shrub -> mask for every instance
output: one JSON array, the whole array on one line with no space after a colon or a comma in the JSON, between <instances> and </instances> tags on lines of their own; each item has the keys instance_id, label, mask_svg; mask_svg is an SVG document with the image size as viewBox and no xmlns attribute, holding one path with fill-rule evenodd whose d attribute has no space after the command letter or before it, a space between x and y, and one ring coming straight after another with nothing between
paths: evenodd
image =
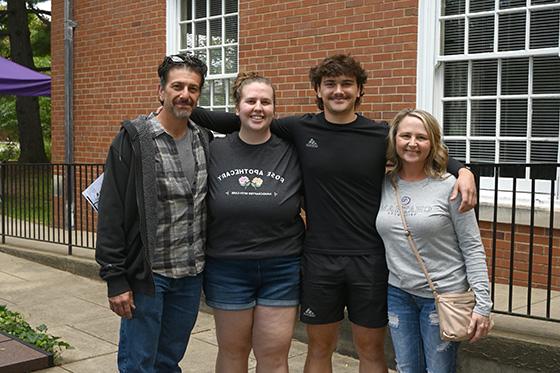
<instances>
[{"instance_id":1,"label":"shrub","mask_svg":"<svg viewBox=\"0 0 560 373\"><path fill-rule=\"evenodd\" d=\"M59 358L64 349L72 348L69 344L63 341L58 337L47 334L47 326L42 324L34 328L29 325L20 313L8 310L5 305L0 305L0 331L13 336L23 341L38 347L47 352L53 353L55 360Z\"/></svg>"}]
</instances>

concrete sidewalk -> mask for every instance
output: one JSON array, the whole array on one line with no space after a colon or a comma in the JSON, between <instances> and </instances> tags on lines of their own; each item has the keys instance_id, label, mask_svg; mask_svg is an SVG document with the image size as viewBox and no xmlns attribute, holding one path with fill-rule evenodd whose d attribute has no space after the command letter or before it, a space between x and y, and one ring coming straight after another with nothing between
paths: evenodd
<instances>
[{"instance_id":1,"label":"concrete sidewalk","mask_svg":"<svg viewBox=\"0 0 560 373\"><path fill-rule=\"evenodd\" d=\"M0 252L0 304L6 304L9 309L20 312L33 327L42 324L48 325L48 333L60 337L75 348L63 352L61 365L41 372L59 373L68 372L85 373L116 372L116 357L119 323L119 319L108 307L105 284L31 261ZM181 363L184 373L213 373L217 349L213 319L210 314L201 312L191 338L186 356ZM290 352L289 364L291 372L302 372L306 354L306 344L294 340ZM335 372L358 372L358 360L335 353L333 364ZM255 361L252 357L249 364L251 373L255 371Z\"/></svg>"}]
</instances>

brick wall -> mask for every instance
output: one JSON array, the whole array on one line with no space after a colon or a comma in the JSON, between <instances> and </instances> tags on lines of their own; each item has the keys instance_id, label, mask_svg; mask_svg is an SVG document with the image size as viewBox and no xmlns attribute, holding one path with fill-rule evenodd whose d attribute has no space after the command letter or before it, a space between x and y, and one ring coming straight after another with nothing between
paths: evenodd
<instances>
[{"instance_id":1,"label":"brick wall","mask_svg":"<svg viewBox=\"0 0 560 373\"><path fill-rule=\"evenodd\" d=\"M511 224L497 223L496 228L496 237L495 274L497 283L509 284L510 272L513 278L513 285L528 287L529 279L530 243L531 239L529 226L516 224L513 238L514 246L514 269L510 271L511 245L512 239ZM546 288L548 281L549 245L549 229L535 226L533 234L532 271L531 278L533 288ZM552 253L551 285L553 290L560 290L560 229L553 230ZM493 223L480 221L481 234L486 252L490 274L493 260Z\"/></svg>"},{"instance_id":2,"label":"brick wall","mask_svg":"<svg viewBox=\"0 0 560 373\"><path fill-rule=\"evenodd\" d=\"M359 60L370 74L360 110L369 118L390 120L395 113L405 107L414 107L416 98L417 1L372 0L334 1L305 0L276 2L250 1L240 0L240 51L239 60L240 70L255 70L271 78L278 90L278 109L279 114L310 112L316 111L313 91L307 77L309 68L325 57L337 53L349 53Z\"/></svg>"},{"instance_id":3,"label":"brick wall","mask_svg":"<svg viewBox=\"0 0 560 373\"><path fill-rule=\"evenodd\" d=\"M307 0L272 2L239 0L240 38L239 66L242 71L256 70L271 78L278 89L279 114L311 112L316 111L313 93L307 78L308 69L324 57L337 53L350 53L363 63L369 74L365 97L360 109L368 117L388 120L401 108L415 106L416 62L417 0L373 0L331 1ZM165 51L165 0L124 2L75 0L74 5L74 19L78 24L74 36L74 157L76 162L99 162L104 160L106 150L122 119L136 116L157 106L156 93L157 77L155 69ZM52 55L53 88L52 96L53 162L64 161L64 137L63 0L53 0Z\"/></svg>"},{"instance_id":4,"label":"brick wall","mask_svg":"<svg viewBox=\"0 0 560 373\"><path fill-rule=\"evenodd\" d=\"M74 162L103 162L109 145L124 118L133 118L158 106L156 91L158 82L156 69L166 50L165 0L151 0L123 1L100 0L94 1L74 0L74 18L77 23L74 34ZM64 51L63 28L64 9L62 0L52 0L52 135L53 141L52 162L64 162Z\"/></svg>"}]
</instances>

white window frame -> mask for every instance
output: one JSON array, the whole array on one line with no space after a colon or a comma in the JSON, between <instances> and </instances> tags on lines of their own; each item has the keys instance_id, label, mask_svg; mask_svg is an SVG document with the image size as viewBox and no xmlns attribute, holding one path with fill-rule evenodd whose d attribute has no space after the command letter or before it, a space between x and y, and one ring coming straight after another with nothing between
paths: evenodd
<instances>
[{"instance_id":1,"label":"white window frame","mask_svg":"<svg viewBox=\"0 0 560 373\"><path fill-rule=\"evenodd\" d=\"M205 81L205 89L209 88L209 105L205 105L206 108L213 110L221 110L234 111L234 104L231 99L230 94L231 81L236 77L238 72L223 74L210 74L210 69ZM180 7L181 0L167 0L166 15L166 39L167 37L166 51L167 55L174 54L181 52L180 43L180 34L181 30L180 23ZM214 86L213 82L217 80L222 80L224 84L225 96L225 105L214 105ZM224 49L224 46L237 46L237 59L236 64L239 71L239 22L238 23L238 38L236 44L223 44L219 46ZM238 12L234 13L228 13L228 17L237 16L239 21L239 4L238 5ZM224 15L202 18L199 20L205 20L213 18L219 18L224 19ZM225 0L222 0L222 9L225 9ZM209 5L206 1L207 11L209 15ZM210 31L207 28L207 35L210 35ZM222 59L222 64L225 64L225 59Z\"/></svg>"},{"instance_id":2,"label":"white window frame","mask_svg":"<svg viewBox=\"0 0 560 373\"><path fill-rule=\"evenodd\" d=\"M512 57L530 57L555 54L560 56L560 47L528 51L524 51L522 55L517 51L498 52L456 55L450 56L440 56L441 34L440 16L441 10L441 0L419 0L418 8L417 77L416 97L417 95L416 106L430 112L443 124L443 80L444 74L442 62L471 60L494 59ZM481 182L482 196L486 191L494 191L494 178L482 177ZM506 178L500 178L498 187L500 191L512 191L512 179ZM537 180L535 192L539 193L548 194L550 190L549 182ZM521 192L530 190L531 181L526 179L518 179L517 190ZM474 137L470 135L470 105L467 105L467 139ZM556 4L530 6L534 9L558 8ZM488 12L496 15L516 11L510 9ZM560 182L557 178L556 191L556 198L560 199ZM529 30L527 21L526 26L526 46L529 42ZM469 83L467 100L470 100L470 85L471 75L469 66ZM530 153L529 138L526 137L526 151ZM560 94L555 95L547 94L546 98L560 98ZM496 144L495 159L498 160L499 154L499 148ZM470 156L470 147L467 145L466 152L467 160ZM494 43L498 43L498 37L494 34ZM466 37L468 42L468 23L466 29ZM557 162L560 162L560 150L559 148ZM534 74L530 70L530 80ZM501 140L507 140L507 137L500 137ZM468 7L469 0L466 0L466 7ZM453 139L452 135L445 138ZM514 140L521 140L518 136ZM529 66L532 70L532 62ZM531 80L527 83L531 86ZM514 96L506 96L510 99ZM531 109L528 103L528 111ZM526 98L529 95L522 95ZM506 198L511 199L511 195Z\"/></svg>"}]
</instances>

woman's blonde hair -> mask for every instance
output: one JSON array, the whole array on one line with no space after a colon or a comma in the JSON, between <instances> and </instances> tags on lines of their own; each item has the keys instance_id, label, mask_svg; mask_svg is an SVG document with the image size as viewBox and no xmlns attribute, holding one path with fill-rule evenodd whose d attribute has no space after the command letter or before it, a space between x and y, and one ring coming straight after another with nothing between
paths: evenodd
<instances>
[{"instance_id":1,"label":"woman's blonde hair","mask_svg":"<svg viewBox=\"0 0 560 373\"><path fill-rule=\"evenodd\" d=\"M428 135L430 142L430 151L426 159L424 170L427 175L431 177L441 177L446 173L448 158L448 151L441 138L441 130L437 119L432 115L424 110L416 109L403 109L393 119L390 124L387 149L387 160L395 166L389 173L396 174L402 169L402 160L398 155L396 149L396 135L400 124L405 117L413 117L418 119L423 123Z\"/></svg>"}]
</instances>

